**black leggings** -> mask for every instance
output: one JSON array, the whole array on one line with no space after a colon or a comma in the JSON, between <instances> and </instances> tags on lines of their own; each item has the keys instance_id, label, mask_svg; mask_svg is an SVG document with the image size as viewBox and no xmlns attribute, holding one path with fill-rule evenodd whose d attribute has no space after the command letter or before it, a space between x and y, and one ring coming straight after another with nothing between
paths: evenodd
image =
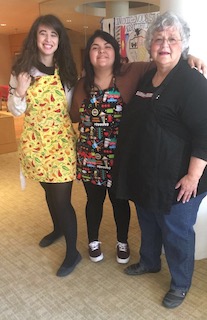
<instances>
[{"instance_id":1,"label":"black leggings","mask_svg":"<svg viewBox=\"0 0 207 320\"><path fill-rule=\"evenodd\" d=\"M117 199L115 195L110 188L107 188L103 186L98 186L93 184L89 182L83 182L86 191L87 197L86 212L86 216L88 236L89 243L93 241L98 240L99 233L99 229L101 222L103 214L103 206L107 191L108 189L108 193L113 209L114 219L116 224L117 234L117 240L123 243L127 243L129 226L130 218L130 208L128 200L123 200Z\"/></svg>"},{"instance_id":2,"label":"black leggings","mask_svg":"<svg viewBox=\"0 0 207 320\"><path fill-rule=\"evenodd\" d=\"M75 212L73 207L71 203L71 198L72 182L58 183L50 183L40 182L41 186L44 188L45 192L46 200L48 207L53 223L54 227L54 231L58 234L63 234L65 238L66 244L66 261L73 261L77 256L78 252L76 248L77 236L77 221Z\"/></svg>"}]
</instances>

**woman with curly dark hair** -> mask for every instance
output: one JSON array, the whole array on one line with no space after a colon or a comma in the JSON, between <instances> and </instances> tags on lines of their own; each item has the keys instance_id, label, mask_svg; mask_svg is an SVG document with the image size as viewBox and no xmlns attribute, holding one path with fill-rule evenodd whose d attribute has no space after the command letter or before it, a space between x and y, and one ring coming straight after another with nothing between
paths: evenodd
<instances>
[{"instance_id":1,"label":"woman with curly dark hair","mask_svg":"<svg viewBox=\"0 0 207 320\"><path fill-rule=\"evenodd\" d=\"M57 276L65 276L72 272L82 258L76 247L77 233L77 224L75 212L71 203L71 191L73 181L76 177L76 137L68 111L70 105L73 87L77 80L77 73L75 64L72 56L69 38L63 25L59 19L52 15L39 16L33 24L23 45L22 52L13 66L10 82L10 92L8 100L8 107L15 117L25 113L23 132L20 139L19 152L22 176L38 181L45 190L46 200L53 224L55 229L39 242L40 247L47 247L63 235L66 242L66 256L61 266L57 272Z\"/></svg>"}]
</instances>

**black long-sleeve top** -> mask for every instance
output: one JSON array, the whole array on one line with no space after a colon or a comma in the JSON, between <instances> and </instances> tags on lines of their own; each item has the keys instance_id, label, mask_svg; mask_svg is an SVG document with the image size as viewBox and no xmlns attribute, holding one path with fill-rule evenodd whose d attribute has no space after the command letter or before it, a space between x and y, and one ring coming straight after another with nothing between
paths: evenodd
<instances>
[{"instance_id":1,"label":"black long-sleeve top","mask_svg":"<svg viewBox=\"0 0 207 320\"><path fill-rule=\"evenodd\" d=\"M177 203L177 197L179 190L175 190L175 185L183 176L187 174L190 158L193 156L207 161L207 81L203 75L188 66L187 62L181 59L177 65L168 75L160 86L155 89L152 85L152 79L156 71L156 69L150 71L144 78L136 94L125 109L120 126L119 133L114 171L114 187L116 188L118 197L131 200L137 202L143 207L157 212L166 213L170 211L171 205ZM198 195L207 190L207 170L205 169L198 186Z\"/></svg>"}]
</instances>

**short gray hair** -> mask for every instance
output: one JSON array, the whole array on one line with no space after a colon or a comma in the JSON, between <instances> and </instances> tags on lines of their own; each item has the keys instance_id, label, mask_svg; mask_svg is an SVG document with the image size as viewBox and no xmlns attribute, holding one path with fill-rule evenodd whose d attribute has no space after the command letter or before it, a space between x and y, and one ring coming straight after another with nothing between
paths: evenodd
<instances>
[{"instance_id":1,"label":"short gray hair","mask_svg":"<svg viewBox=\"0 0 207 320\"><path fill-rule=\"evenodd\" d=\"M155 21L151 24L146 33L145 42L145 46L148 52L150 53L151 45L153 37L155 32L163 31L166 27L176 27L180 34L182 42L182 54L183 58L186 58L188 53L189 48L190 30L190 29L187 23L180 17L174 13L169 11L168 11L158 16Z\"/></svg>"}]
</instances>

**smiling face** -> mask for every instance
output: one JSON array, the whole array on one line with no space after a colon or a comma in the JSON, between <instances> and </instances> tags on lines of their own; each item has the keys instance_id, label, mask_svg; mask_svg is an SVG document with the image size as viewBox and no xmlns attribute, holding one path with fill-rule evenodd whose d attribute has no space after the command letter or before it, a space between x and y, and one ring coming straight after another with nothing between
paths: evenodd
<instances>
[{"instance_id":1,"label":"smiling face","mask_svg":"<svg viewBox=\"0 0 207 320\"><path fill-rule=\"evenodd\" d=\"M47 59L51 59L51 61L53 60L53 56L55 51L57 50L59 42L59 36L57 32L51 27L43 25L41 25L38 27L37 34L37 46L39 50L39 58L41 62L43 62Z\"/></svg>"},{"instance_id":2,"label":"smiling face","mask_svg":"<svg viewBox=\"0 0 207 320\"><path fill-rule=\"evenodd\" d=\"M112 71L115 58L115 53L114 49L112 45L101 38L100 37L96 37L98 38L95 38L91 46L89 54L91 64L93 65L94 69L104 69L102 68L111 69Z\"/></svg>"},{"instance_id":3,"label":"smiling face","mask_svg":"<svg viewBox=\"0 0 207 320\"><path fill-rule=\"evenodd\" d=\"M181 56L182 52L182 41L179 30L177 28L173 27L168 27L163 30L164 31L155 32L151 43L151 51L150 51L152 59L155 61L158 66L165 66L169 68L173 68L178 62Z\"/></svg>"}]
</instances>

